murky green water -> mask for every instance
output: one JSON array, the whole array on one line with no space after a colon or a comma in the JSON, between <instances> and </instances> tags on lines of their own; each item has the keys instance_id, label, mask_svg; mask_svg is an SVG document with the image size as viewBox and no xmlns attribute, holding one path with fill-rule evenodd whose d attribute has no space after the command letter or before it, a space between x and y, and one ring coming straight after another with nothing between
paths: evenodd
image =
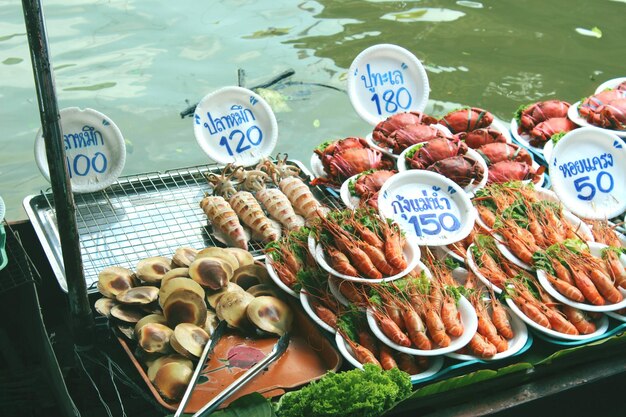
<instances>
[{"instance_id":1,"label":"murky green water","mask_svg":"<svg viewBox=\"0 0 626 417\"><path fill-rule=\"evenodd\" d=\"M207 162L194 138L191 120L179 117L181 111L218 87L237 84L237 68L246 70L246 87L256 85L291 67L295 70L291 85L278 85L278 98L272 101L279 125L279 142L276 150L308 163L313 146L327 139L367 133L371 128L357 117L345 93L313 84L324 84L345 90L345 73L354 57L366 47L379 43L394 43L409 49L426 65L431 87L430 102L426 111L438 116L460 104L484 107L506 121L520 104L552 97L573 101L590 94L605 79L626 75L624 56L626 0L406 1L306 1L302 2L239 0L212 1L66 0L43 1L60 108L74 106L95 108L112 118L126 137L128 156L123 175L202 164ZM7 220L26 218L20 203L25 196L49 187L34 162L33 145L40 123L21 5L17 0L0 0L0 193L7 205Z\"/></svg>"}]
</instances>

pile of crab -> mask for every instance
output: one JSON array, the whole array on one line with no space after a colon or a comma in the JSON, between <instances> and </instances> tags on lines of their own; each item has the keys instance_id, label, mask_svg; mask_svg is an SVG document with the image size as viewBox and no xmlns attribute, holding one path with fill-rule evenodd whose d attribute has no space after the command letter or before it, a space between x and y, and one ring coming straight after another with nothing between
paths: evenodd
<instances>
[{"instance_id":1,"label":"pile of crab","mask_svg":"<svg viewBox=\"0 0 626 417\"><path fill-rule=\"evenodd\" d=\"M568 111L571 105L567 102L559 100L547 100L525 105L519 107L514 116L517 123L517 133L528 138L528 142L533 146L539 148L543 148L548 140L559 134L564 134L578 127L568 117Z\"/></svg>"},{"instance_id":2,"label":"pile of crab","mask_svg":"<svg viewBox=\"0 0 626 417\"><path fill-rule=\"evenodd\" d=\"M586 98L581 102L578 108L579 115L591 124L603 128L622 131L626 130L626 80L615 87L607 89Z\"/></svg>"},{"instance_id":3,"label":"pile of crab","mask_svg":"<svg viewBox=\"0 0 626 417\"><path fill-rule=\"evenodd\" d=\"M266 159L260 162L253 170L231 164L227 165L219 174L214 173L206 174L206 179L212 186L212 193L201 200L200 205L212 226L215 237L226 245L247 249L250 239L266 242L277 241L281 236L283 230L297 230L307 222L325 214L328 209L317 200L306 183L299 177L300 169L288 163L286 155L283 159L278 158L276 163Z\"/></svg>"}]
</instances>

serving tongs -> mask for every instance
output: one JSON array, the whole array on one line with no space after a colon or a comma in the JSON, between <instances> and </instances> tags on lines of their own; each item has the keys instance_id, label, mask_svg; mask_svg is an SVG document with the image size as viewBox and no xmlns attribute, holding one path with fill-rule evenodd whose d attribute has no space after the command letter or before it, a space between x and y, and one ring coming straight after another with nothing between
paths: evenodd
<instances>
[{"instance_id":1,"label":"serving tongs","mask_svg":"<svg viewBox=\"0 0 626 417\"><path fill-rule=\"evenodd\" d=\"M202 417L207 416L217 409L224 401L230 397L261 371L267 367L278 358L286 351L289 344L289 334L285 332L278 340L269 354L263 359L250 368L215 397L194 414L193 417ZM181 416L195 386L198 376L203 368L207 357L213 349L226 327L225 321L221 321L217 328L213 334L210 344L208 342L203 352L187 389L174 416L179 417Z\"/></svg>"}]
</instances>

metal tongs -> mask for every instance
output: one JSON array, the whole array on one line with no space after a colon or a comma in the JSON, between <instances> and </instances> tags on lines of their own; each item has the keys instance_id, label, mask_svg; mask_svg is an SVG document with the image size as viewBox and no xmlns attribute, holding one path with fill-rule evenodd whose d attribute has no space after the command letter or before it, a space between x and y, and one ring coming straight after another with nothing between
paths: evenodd
<instances>
[{"instance_id":1,"label":"metal tongs","mask_svg":"<svg viewBox=\"0 0 626 417\"><path fill-rule=\"evenodd\" d=\"M215 397L194 414L193 417L198 417L207 416L217 409L217 407L241 388L261 371L281 356L286 350L289 344L289 334L285 333L278 340L269 354L263 359L250 368ZM175 417L180 417L192 393L199 375L204 366L207 358L221 337L226 327L225 321L221 321L212 336L211 342L206 345L187 389L174 416Z\"/></svg>"}]
</instances>

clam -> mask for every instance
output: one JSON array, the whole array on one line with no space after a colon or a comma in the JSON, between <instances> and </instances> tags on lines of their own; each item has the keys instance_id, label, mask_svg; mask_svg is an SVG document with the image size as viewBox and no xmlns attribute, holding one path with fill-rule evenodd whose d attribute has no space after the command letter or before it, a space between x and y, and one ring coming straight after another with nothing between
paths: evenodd
<instances>
[{"instance_id":1,"label":"clam","mask_svg":"<svg viewBox=\"0 0 626 417\"><path fill-rule=\"evenodd\" d=\"M256 297L261 296L271 296L279 298L283 298L283 294L273 285L267 284L257 284L247 289L247 292Z\"/></svg>"},{"instance_id":2,"label":"clam","mask_svg":"<svg viewBox=\"0 0 626 417\"><path fill-rule=\"evenodd\" d=\"M167 325L167 321L163 315L161 314L149 314L141 319L136 323L134 329L136 335L139 332L140 328L149 323L157 323L165 325Z\"/></svg>"},{"instance_id":3,"label":"clam","mask_svg":"<svg viewBox=\"0 0 626 417\"><path fill-rule=\"evenodd\" d=\"M160 367L156 373L154 380L154 383L159 392L165 397L171 400L177 400L182 397L191 379L193 371L188 367L183 364L176 362L170 362Z\"/></svg>"},{"instance_id":4,"label":"clam","mask_svg":"<svg viewBox=\"0 0 626 417\"><path fill-rule=\"evenodd\" d=\"M214 290L216 290L226 286L233 274L232 266L227 262L220 258L214 257L203 257L195 260L189 267L189 272L192 279L204 287Z\"/></svg>"},{"instance_id":5,"label":"clam","mask_svg":"<svg viewBox=\"0 0 626 417\"><path fill-rule=\"evenodd\" d=\"M219 320L215 312L211 310L207 310L207 318L203 327L206 332L211 336L217 327Z\"/></svg>"},{"instance_id":6,"label":"clam","mask_svg":"<svg viewBox=\"0 0 626 417\"><path fill-rule=\"evenodd\" d=\"M179 354L171 354L167 355L163 355L151 362L147 369L147 375L150 381L154 381L156 375L159 369L167 363L176 362L188 367L189 369L193 370L193 364L190 359L186 358Z\"/></svg>"},{"instance_id":7,"label":"clam","mask_svg":"<svg viewBox=\"0 0 626 417\"><path fill-rule=\"evenodd\" d=\"M207 308L203 297L202 297L195 292L185 288L178 288L171 293L167 298L163 306L163 311L169 325L174 327L180 323L192 323L198 325L204 325L207 314Z\"/></svg>"},{"instance_id":8,"label":"clam","mask_svg":"<svg viewBox=\"0 0 626 417\"><path fill-rule=\"evenodd\" d=\"M138 345L145 351L151 353L167 353L171 352L171 346L169 342L173 333L172 329L165 325L157 322L150 323L147 323L140 327L139 331L136 334Z\"/></svg>"},{"instance_id":9,"label":"clam","mask_svg":"<svg viewBox=\"0 0 626 417\"><path fill-rule=\"evenodd\" d=\"M117 294L116 299L119 303L130 305L146 305L151 303L156 300L159 294L159 288L152 286L140 286L127 289Z\"/></svg>"},{"instance_id":10,"label":"clam","mask_svg":"<svg viewBox=\"0 0 626 417\"><path fill-rule=\"evenodd\" d=\"M239 267L242 267L254 263L254 259L252 254L248 251L244 249L232 247L224 248L224 250L234 255L238 259Z\"/></svg>"},{"instance_id":11,"label":"clam","mask_svg":"<svg viewBox=\"0 0 626 417\"><path fill-rule=\"evenodd\" d=\"M179 267L188 267L195 259L197 254L197 250L193 248L189 247L181 247L176 250L172 258L172 264Z\"/></svg>"},{"instance_id":12,"label":"clam","mask_svg":"<svg viewBox=\"0 0 626 417\"><path fill-rule=\"evenodd\" d=\"M254 298L253 296L246 292L232 291L234 292L226 292L219 300L216 306L216 311L218 318L225 321L232 327L243 329L247 327L249 323L246 317L246 310L248 306Z\"/></svg>"},{"instance_id":13,"label":"clam","mask_svg":"<svg viewBox=\"0 0 626 417\"><path fill-rule=\"evenodd\" d=\"M240 267L238 259L235 255L227 251L223 248L217 247L210 247L200 250L197 254L196 259L207 257L214 257L219 258L225 261L231 265L233 271Z\"/></svg>"},{"instance_id":14,"label":"clam","mask_svg":"<svg viewBox=\"0 0 626 417\"><path fill-rule=\"evenodd\" d=\"M188 357L192 359L200 357L205 346L209 339L209 334L202 328L193 324L187 323L181 323L176 326L173 336L170 339L170 343L175 351L186 357Z\"/></svg>"},{"instance_id":15,"label":"clam","mask_svg":"<svg viewBox=\"0 0 626 417\"><path fill-rule=\"evenodd\" d=\"M145 316L145 313L136 307L123 304L117 304L111 308L110 312L111 316L117 319L126 323L136 323Z\"/></svg>"},{"instance_id":16,"label":"clam","mask_svg":"<svg viewBox=\"0 0 626 417\"><path fill-rule=\"evenodd\" d=\"M174 278L183 277L190 277L189 274L189 268L187 267L180 267L178 268L171 269L171 270L164 274L161 280L160 285L162 287L166 285L168 281Z\"/></svg>"},{"instance_id":17,"label":"clam","mask_svg":"<svg viewBox=\"0 0 626 417\"><path fill-rule=\"evenodd\" d=\"M271 282L271 279L265 266L264 266L255 263L243 266L234 271L231 281L235 283L245 290L253 286L258 284Z\"/></svg>"},{"instance_id":18,"label":"clam","mask_svg":"<svg viewBox=\"0 0 626 417\"><path fill-rule=\"evenodd\" d=\"M246 311L247 318L261 330L273 334L282 335L291 329L293 321L293 313L287 303L275 297L269 296L261 296L253 299L249 304Z\"/></svg>"},{"instance_id":19,"label":"clam","mask_svg":"<svg viewBox=\"0 0 626 417\"><path fill-rule=\"evenodd\" d=\"M96 311L103 316L110 317L111 313L110 312L113 307L118 304L116 300L106 297L102 297L95 302L94 307Z\"/></svg>"},{"instance_id":20,"label":"clam","mask_svg":"<svg viewBox=\"0 0 626 417\"><path fill-rule=\"evenodd\" d=\"M225 293L234 291L238 291L243 292L243 288L232 282L228 282L228 284L224 287L215 291L209 290L206 293L206 299L210 307L215 309L217 304L219 300Z\"/></svg>"},{"instance_id":21,"label":"clam","mask_svg":"<svg viewBox=\"0 0 626 417\"><path fill-rule=\"evenodd\" d=\"M162 285L159 291L159 305L164 306L165 302L171 293L178 289L183 288L187 289L196 293L202 298L206 297L205 296L205 291L199 283L189 278L180 277L171 279L164 285Z\"/></svg>"},{"instance_id":22,"label":"clam","mask_svg":"<svg viewBox=\"0 0 626 417\"><path fill-rule=\"evenodd\" d=\"M106 297L113 298L119 293L137 285L137 280L135 275L131 270L117 266L111 266L103 269L98 275L98 280L97 287L100 293Z\"/></svg>"},{"instance_id":23,"label":"clam","mask_svg":"<svg viewBox=\"0 0 626 417\"><path fill-rule=\"evenodd\" d=\"M136 269L136 274L139 279L145 282L152 283L159 283L164 275L171 270L171 261L169 258L157 256L158 257L149 257L138 262Z\"/></svg>"}]
</instances>

